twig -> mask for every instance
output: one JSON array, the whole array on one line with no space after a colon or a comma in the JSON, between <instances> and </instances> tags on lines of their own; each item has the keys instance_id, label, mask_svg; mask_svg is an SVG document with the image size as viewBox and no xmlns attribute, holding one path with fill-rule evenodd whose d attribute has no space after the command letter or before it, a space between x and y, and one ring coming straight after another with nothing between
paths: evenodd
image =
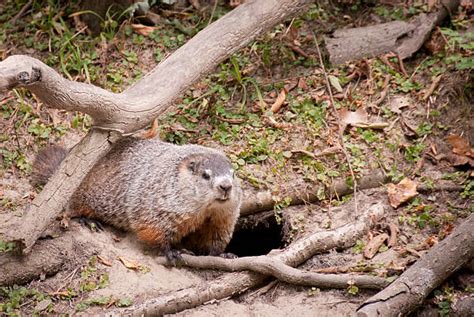
<instances>
[{"instance_id":1,"label":"twig","mask_svg":"<svg viewBox=\"0 0 474 317\"><path fill-rule=\"evenodd\" d=\"M400 70L405 77L409 76L408 75L406 71L403 63L403 59L401 58L400 54L397 53L396 57L397 57L398 62Z\"/></svg>"},{"instance_id":2,"label":"twig","mask_svg":"<svg viewBox=\"0 0 474 317\"><path fill-rule=\"evenodd\" d=\"M212 9L211 16L209 20L207 25L211 24L215 13L216 7L217 9L218 0L214 0L213 8Z\"/></svg>"},{"instance_id":3,"label":"twig","mask_svg":"<svg viewBox=\"0 0 474 317\"><path fill-rule=\"evenodd\" d=\"M11 20L10 22L13 26L15 24L17 20L23 16L24 14L29 8L32 5L33 1L34 0L29 0L21 9Z\"/></svg>"},{"instance_id":4,"label":"twig","mask_svg":"<svg viewBox=\"0 0 474 317\"><path fill-rule=\"evenodd\" d=\"M338 133L341 145L342 152L344 153L349 169L353 182L354 205L355 209L355 213L358 213L357 202L357 194L356 196L357 188L357 183L350 159L349 155L345 146L343 136L343 131L339 114L335 106L334 100L331 88L326 70L323 61L320 49L315 35L313 31L311 30L312 35L317 49L319 59L323 73L325 77L326 84L330 97L331 104L333 108L334 114L336 116L339 129L339 133Z\"/></svg>"},{"instance_id":5,"label":"twig","mask_svg":"<svg viewBox=\"0 0 474 317\"><path fill-rule=\"evenodd\" d=\"M436 88L440 81L442 77L442 75L438 75L433 81L428 89L425 93L423 97L423 100L426 101L432 94Z\"/></svg>"},{"instance_id":6,"label":"twig","mask_svg":"<svg viewBox=\"0 0 474 317\"><path fill-rule=\"evenodd\" d=\"M389 87L390 87L389 83L391 78L391 75L389 74L385 76L385 79L383 85L384 88L380 95L379 99L376 100L373 105L374 107L378 107L385 99L388 93Z\"/></svg>"},{"instance_id":7,"label":"twig","mask_svg":"<svg viewBox=\"0 0 474 317\"><path fill-rule=\"evenodd\" d=\"M318 189L325 189L326 196L341 196L349 194L353 192L352 188L347 184L346 179L335 179L332 183L325 186L321 185L316 187L312 186L307 188L300 188L296 185L289 184L289 189L279 193L283 197L291 197L291 205L297 205L307 203L312 203L320 201L320 199L317 194ZM260 192L245 191L240 212L240 216L244 216L264 211L273 210L275 203L274 196L271 191L258 191ZM380 170L373 170L367 175L360 178L358 184L358 189L366 189L378 187L388 182L391 179Z\"/></svg>"}]
</instances>

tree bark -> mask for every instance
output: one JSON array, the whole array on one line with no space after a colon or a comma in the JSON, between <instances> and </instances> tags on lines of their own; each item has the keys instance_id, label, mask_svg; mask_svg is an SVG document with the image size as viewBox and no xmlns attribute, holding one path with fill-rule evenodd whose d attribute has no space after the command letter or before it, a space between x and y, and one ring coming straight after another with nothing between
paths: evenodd
<instances>
[{"instance_id":1,"label":"tree bark","mask_svg":"<svg viewBox=\"0 0 474 317\"><path fill-rule=\"evenodd\" d=\"M25 229L17 230L26 224L23 219L8 228L0 228L1 239L7 242L15 242L18 252L28 252L41 234L54 218L58 216L86 174L95 163L110 150L112 143L122 136L129 134L145 126L155 118L171 108L175 99L203 76L211 72L218 64L274 25L298 13L313 1L307 0L261 0L246 2L204 29L137 83L119 95L92 85L74 82L65 79L45 64L31 57L17 55L9 57L0 63L0 91L24 86L31 91L49 107L70 110L75 110L90 114L94 121L94 126L88 136L90 140L97 140L89 144L88 140L83 140L68 156L50 182L27 210L28 220L35 218L35 229L30 233ZM109 133L119 132L111 137Z\"/></svg>"},{"instance_id":2,"label":"tree bark","mask_svg":"<svg viewBox=\"0 0 474 317\"><path fill-rule=\"evenodd\" d=\"M406 316L422 303L432 290L438 286L450 275L474 257L474 214L472 214L445 239L430 249L425 255L406 271L394 282L388 287L371 298L361 305L357 312L357 316Z\"/></svg>"}]
</instances>

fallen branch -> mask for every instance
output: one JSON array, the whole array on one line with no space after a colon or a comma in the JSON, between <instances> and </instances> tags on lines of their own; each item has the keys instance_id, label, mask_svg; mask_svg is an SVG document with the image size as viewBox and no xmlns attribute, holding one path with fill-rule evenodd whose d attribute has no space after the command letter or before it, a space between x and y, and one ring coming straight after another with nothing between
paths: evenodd
<instances>
[{"instance_id":1,"label":"fallen branch","mask_svg":"<svg viewBox=\"0 0 474 317\"><path fill-rule=\"evenodd\" d=\"M190 288L172 292L160 296L146 301L142 304L125 309L112 312L112 314L137 316L148 315L159 315L178 312L195 307L209 301L229 297L261 284L267 278L263 275L251 272L230 273L217 280L214 280L208 284L201 284ZM300 239L292 244L284 250L277 254L272 255L272 258L292 267L296 267L310 258L315 254L337 248L347 247L354 244L357 240L367 232L372 225L384 216L388 207L380 202L371 206L366 206L359 210L366 210L356 221L333 230L317 232L305 238Z\"/></svg>"},{"instance_id":2,"label":"fallen branch","mask_svg":"<svg viewBox=\"0 0 474 317\"><path fill-rule=\"evenodd\" d=\"M325 37L326 48L329 54L330 63L337 65L350 61L360 60L367 57L372 57L391 52L396 53L399 57L399 61L408 58L418 51L429 36L432 30L444 20L449 13L454 11L459 5L460 0L445 0L437 11L432 13L427 14L423 13L416 16L407 22L401 21L394 21L377 25L339 30L336 30L331 37Z\"/></svg>"},{"instance_id":3,"label":"fallen branch","mask_svg":"<svg viewBox=\"0 0 474 317\"><path fill-rule=\"evenodd\" d=\"M426 297L450 275L474 257L474 214L472 214L445 239L433 247L425 254L412 266L407 270L394 282L388 287L365 302L359 307L357 316L403 316L407 315L423 302Z\"/></svg>"},{"instance_id":4,"label":"fallen branch","mask_svg":"<svg viewBox=\"0 0 474 317\"><path fill-rule=\"evenodd\" d=\"M274 195L269 191L255 193L251 192L244 193L244 197L241 208L240 215L244 216L264 211L272 210L275 204ZM291 190L278 194L282 197L291 197L291 205L298 205L306 203L313 203L319 201L318 194L318 188L311 187L303 188L296 188L291 185ZM366 189L378 187L383 184L387 183L390 179L381 171L375 171L369 175L364 176L357 180L358 185L358 189ZM344 180L338 180L326 189L326 196L342 196L353 193L352 187Z\"/></svg>"},{"instance_id":5,"label":"fallen branch","mask_svg":"<svg viewBox=\"0 0 474 317\"><path fill-rule=\"evenodd\" d=\"M182 255L184 261L184 265L195 268L206 269L215 269L232 272L248 270L268 276L272 276L284 282L297 285L310 286L325 288L336 288L345 289L349 286L354 285L360 288L375 289L384 289L389 283L386 279L378 277L366 275L348 274L326 274L303 271L287 265L271 256L265 256L245 257L233 259L227 259L220 257ZM162 264L166 264L166 259L161 258Z\"/></svg>"},{"instance_id":6,"label":"fallen branch","mask_svg":"<svg viewBox=\"0 0 474 317\"><path fill-rule=\"evenodd\" d=\"M21 87L27 88L49 107L74 111L79 111L90 114L94 121L93 128L86 139L71 151L42 193L36 197L32 204L27 210L27 221L34 219L34 231L30 232L24 229L18 230L25 225L25 219L19 219L17 224L7 228L3 225L0 229L1 240L16 243L16 251L27 253L41 234L61 212L85 175L95 163L110 150L111 144L118 139L146 126L154 119L172 108L174 100L203 76L211 72L217 65L236 51L279 22L296 14L312 1L306 0L261 0L246 2L204 29L134 85L120 94L116 94L95 86L66 80L51 68L38 60L27 56L15 55L9 57L0 63L0 91Z\"/></svg>"}]
</instances>

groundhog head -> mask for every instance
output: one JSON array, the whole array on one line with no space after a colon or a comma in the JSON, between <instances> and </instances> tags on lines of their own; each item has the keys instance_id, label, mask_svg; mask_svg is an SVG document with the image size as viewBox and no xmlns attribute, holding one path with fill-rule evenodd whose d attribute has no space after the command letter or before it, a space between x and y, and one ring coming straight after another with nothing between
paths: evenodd
<instances>
[{"instance_id":1,"label":"groundhog head","mask_svg":"<svg viewBox=\"0 0 474 317\"><path fill-rule=\"evenodd\" d=\"M211 203L224 204L230 202L234 202L240 199L240 187L238 182L234 176L234 171L230 162L225 156L216 153L194 154L190 155L183 160L181 168L186 170L186 173L191 176L191 181L195 187L196 191L196 195L202 196L206 196Z\"/></svg>"}]
</instances>

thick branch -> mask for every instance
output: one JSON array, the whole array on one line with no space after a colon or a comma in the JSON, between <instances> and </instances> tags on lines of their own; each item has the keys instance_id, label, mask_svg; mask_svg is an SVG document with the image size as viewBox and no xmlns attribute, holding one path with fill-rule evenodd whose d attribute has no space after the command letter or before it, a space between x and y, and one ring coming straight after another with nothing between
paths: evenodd
<instances>
[{"instance_id":1,"label":"thick branch","mask_svg":"<svg viewBox=\"0 0 474 317\"><path fill-rule=\"evenodd\" d=\"M273 210L275 203L272 192L268 191L254 193L248 192L244 193L244 197L241 208L240 215L244 216L264 211ZM298 189L293 186L289 186L290 190L279 194L279 196L291 198L291 205L298 205L306 203L314 203L320 200L317 195L318 189L313 187L309 188ZM376 171L371 174L363 177L357 180L358 185L358 189L366 189L378 187L386 183L391 179L381 171ZM348 185L345 180L337 180L330 186L326 188L326 196L342 196L353 193L352 186Z\"/></svg>"},{"instance_id":2,"label":"thick branch","mask_svg":"<svg viewBox=\"0 0 474 317\"><path fill-rule=\"evenodd\" d=\"M15 218L15 221L7 226L0 227L0 233L2 240L15 243L17 247L17 252L23 252L28 253L33 245L43 232L54 220L64 208L77 187L78 187L89 170L97 160L107 153L118 137L115 133L93 129L74 147L39 195L33 200L32 204L28 207L24 216L20 218Z\"/></svg>"},{"instance_id":3,"label":"thick branch","mask_svg":"<svg viewBox=\"0 0 474 317\"><path fill-rule=\"evenodd\" d=\"M160 315L170 313L174 313L195 307L211 300L229 297L261 284L265 279L264 275L253 273L242 273L233 273L213 281L208 284L203 284L190 288L169 293L147 301L143 304L114 312L119 315L123 314L135 316L150 315ZM300 239L278 254L271 255L273 259L280 261L290 266L294 267L304 262L317 253L327 251L342 246L353 245L357 239L366 233L372 225L384 216L388 207L382 203L378 203L359 210L366 210L358 219L355 223L348 224L333 230L317 232L305 238Z\"/></svg>"},{"instance_id":4,"label":"thick branch","mask_svg":"<svg viewBox=\"0 0 474 317\"><path fill-rule=\"evenodd\" d=\"M472 214L445 239L430 249L425 255L406 271L394 282L388 287L365 302L358 310L358 316L403 316L407 315L423 302L430 292L438 286L450 275L474 257L474 214Z\"/></svg>"}]
</instances>

